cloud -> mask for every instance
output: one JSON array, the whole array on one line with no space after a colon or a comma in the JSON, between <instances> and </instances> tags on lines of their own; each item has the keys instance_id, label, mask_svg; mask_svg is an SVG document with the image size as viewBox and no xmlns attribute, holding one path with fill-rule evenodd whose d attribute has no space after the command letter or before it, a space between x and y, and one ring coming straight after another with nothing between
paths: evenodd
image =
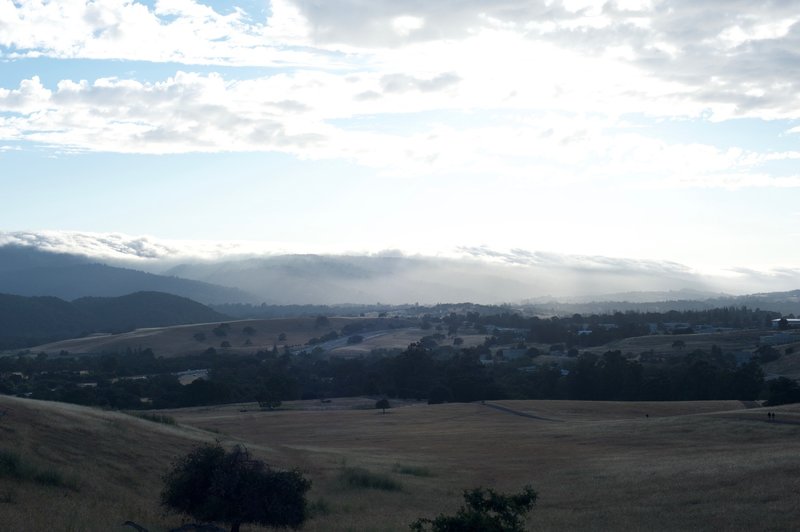
<instances>
[{"instance_id":1,"label":"cloud","mask_svg":"<svg viewBox=\"0 0 800 532\"><path fill-rule=\"evenodd\" d=\"M275 151L307 159L342 159L395 176L492 175L557 186L600 181L638 181L649 187L797 187L798 177L774 174L765 168L771 154L749 149L731 149L685 140L664 141L627 126L621 118L631 113L651 118L690 117L717 121L742 116L776 119L800 118L798 14L785 3L658 1L568 1L494 2L487 0L328 2L272 0L270 17L258 22L236 7L223 13L193 0L159 0L152 5L112 0L57 2L0 0L0 52L7 57L31 55L78 58L167 61L189 64L282 66L280 70L254 77L184 71L158 81L113 78L63 81L46 87L37 76L21 80L17 87L0 88L0 141L28 141L63 150L159 154L196 152ZM401 114L413 117L399 133L390 124ZM791 152L776 152L775 157L792 158Z\"/></svg>"},{"instance_id":2,"label":"cloud","mask_svg":"<svg viewBox=\"0 0 800 532\"><path fill-rule=\"evenodd\" d=\"M103 0L62 2L58 1L23 0L18 2L0 0L0 55L11 58L44 56L60 58L115 59L198 64L273 66L321 64L342 66L328 54L317 54L303 48L305 30L293 7L281 1L273 1L273 14L267 23L255 23L243 10L235 8L223 14L204 4L191 0L157 0L152 7L136 1Z\"/></svg>"},{"instance_id":3,"label":"cloud","mask_svg":"<svg viewBox=\"0 0 800 532\"><path fill-rule=\"evenodd\" d=\"M455 84L460 80L459 76L451 72L441 74L431 79L420 79L404 74L393 74L383 76L380 81L384 92L389 93L400 93L415 90L423 92L432 92L441 90Z\"/></svg>"},{"instance_id":4,"label":"cloud","mask_svg":"<svg viewBox=\"0 0 800 532\"><path fill-rule=\"evenodd\" d=\"M414 299L421 301L461 300L467 294L477 301L515 301L544 295L571 296L637 291L696 289L740 293L794 289L799 270L795 268L757 269L731 267L717 272L703 272L683 264L667 261L644 260L596 255L576 255L515 248L505 250L482 246L457 248L438 255L411 254L399 249L346 253L341 250L299 249L268 242L242 241L202 241L166 240L149 236L103 233L56 231L0 232L0 246L26 246L49 252L74 254L109 263L156 272L164 272L179 264L194 264L196 272L248 271L264 267L263 275L272 275L281 268L290 266L291 276L303 275L296 268L306 264L328 280L346 272L357 284L338 288L356 291L368 288L394 294L391 300L408 301L408 290L419 290ZM182 275L188 275L193 267L182 267ZM255 286L264 283L254 278Z\"/></svg>"}]
</instances>

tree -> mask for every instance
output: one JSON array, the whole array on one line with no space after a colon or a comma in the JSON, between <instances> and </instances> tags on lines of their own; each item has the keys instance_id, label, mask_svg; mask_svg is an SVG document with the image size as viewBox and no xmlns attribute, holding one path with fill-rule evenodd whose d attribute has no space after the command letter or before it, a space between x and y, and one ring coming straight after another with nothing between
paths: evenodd
<instances>
[{"instance_id":1,"label":"tree","mask_svg":"<svg viewBox=\"0 0 800 532\"><path fill-rule=\"evenodd\" d=\"M498 493L491 489L476 488L471 490L465 490L463 495L466 503L453 516L446 516L442 514L433 519L422 518L409 525L413 532L524 532L525 518L527 514L533 507L538 495L528 484L520 493L508 495Z\"/></svg>"},{"instance_id":2,"label":"tree","mask_svg":"<svg viewBox=\"0 0 800 532\"><path fill-rule=\"evenodd\" d=\"M768 399L766 404L770 406L800 402L800 387L796 381L785 377L780 377L769 382L769 388Z\"/></svg>"},{"instance_id":3,"label":"tree","mask_svg":"<svg viewBox=\"0 0 800 532\"><path fill-rule=\"evenodd\" d=\"M376 409L382 409L384 414L386 413L386 409L391 407L390 403L387 398L383 398L378 401L377 401L375 405Z\"/></svg>"},{"instance_id":4,"label":"tree","mask_svg":"<svg viewBox=\"0 0 800 532\"><path fill-rule=\"evenodd\" d=\"M275 388L267 388L262 390L255 396L260 408L268 408L270 411L282 404L280 397Z\"/></svg>"},{"instance_id":5,"label":"tree","mask_svg":"<svg viewBox=\"0 0 800 532\"><path fill-rule=\"evenodd\" d=\"M312 484L297 471L274 471L262 462L251 458L245 447L237 446L227 453L219 444L200 446L174 463L172 468L164 477L165 486L161 494L162 505L204 522L223 522L231 524L231 532L238 532L242 523L252 523L265 526L299 528L307 517L306 493Z\"/></svg>"}]
</instances>

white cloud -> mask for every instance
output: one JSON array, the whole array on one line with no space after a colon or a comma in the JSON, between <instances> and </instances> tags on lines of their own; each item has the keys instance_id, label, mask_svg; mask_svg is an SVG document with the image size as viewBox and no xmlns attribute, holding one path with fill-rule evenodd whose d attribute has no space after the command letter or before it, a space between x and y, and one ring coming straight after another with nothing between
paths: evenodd
<instances>
[{"instance_id":1,"label":"white cloud","mask_svg":"<svg viewBox=\"0 0 800 532\"><path fill-rule=\"evenodd\" d=\"M618 120L584 114L544 113L531 109L487 110L470 125L457 127L436 121L415 126L415 131L400 134L359 126L358 118L400 109L413 112L447 109L458 114L460 107L479 104L468 81L448 72L418 78L402 74L370 74L349 80L329 73L301 72L233 82L217 74L203 75L181 72L161 82L145 83L129 79L104 78L90 82L61 81L53 91L43 87L38 77L22 81L17 89L0 91L0 141L28 140L69 150L139 153L168 153L238 151L279 151L310 159L348 159L386 174L405 176L438 175L489 175L527 181L531 186L545 183L554 186L601 180L659 183L663 186L797 186L797 178L772 178L758 169L768 161L800 158L797 152L762 153L739 149L723 149L696 143L671 143L642 135ZM367 91L373 91L375 98L359 99Z\"/></svg>"},{"instance_id":2,"label":"white cloud","mask_svg":"<svg viewBox=\"0 0 800 532\"><path fill-rule=\"evenodd\" d=\"M378 250L349 253L333 250L288 248L274 243L250 241L204 241L166 240L148 236L134 236L126 234L58 231L0 232L0 246L26 246L49 252L76 254L114 264L126 265L150 271L163 271L180 263L217 262L246 258L274 258L280 262L282 255L301 253L321 254L321 265L327 257L340 266L349 265L378 277L382 283L406 282L406 291L415 285L403 274L415 271L420 275L416 282L439 286L432 279L439 279L440 283L463 283L447 296L419 296L419 300L453 297L474 290L495 286L498 291L487 290L489 301L514 300L547 294L562 295L584 295L634 290L672 290L688 288L744 293L762 290L784 290L793 288L798 272L796 268L761 269L733 267L715 271L701 271L683 264L667 261L643 260L597 255L581 255L534 251L519 248L501 249L483 246L461 247L433 256L406 253L400 250ZM389 271L384 262L374 262L369 258L407 258L406 266ZM369 279L360 277L357 286L363 289L369 285ZM400 292L395 298L402 301L404 296ZM321 274L332 275L323 268Z\"/></svg>"},{"instance_id":3,"label":"white cloud","mask_svg":"<svg viewBox=\"0 0 800 532\"><path fill-rule=\"evenodd\" d=\"M800 93L792 51L798 43L797 13L780 3L757 7L748 2L636 1L491 2L487 0L310 2L305 0L273 0L267 22L255 22L238 8L224 14L193 0L160 0L151 8L133 1L112 0L47 2L0 0L0 43L7 56L32 54L56 57L166 61L199 64L288 66L281 73L247 80L187 72L156 82L127 79L66 80L46 88L37 77L22 80L16 88L0 88L0 140L37 142L62 149L140 153L173 153L230 151L279 151L310 159L335 158L356 162L389 174L419 176L460 173L494 175L552 183L635 179L666 186L796 186L796 177L772 176L761 167L771 158L794 158L783 152L767 155L752 149L729 150L690 141L669 143L628 130L618 118L630 112L650 117L705 117L716 122L743 115L771 119L800 117ZM400 114L423 116L402 134L382 127ZM429 111L469 116L468 124L424 117Z\"/></svg>"},{"instance_id":4,"label":"white cloud","mask_svg":"<svg viewBox=\"0 0 800 532\"><path fill-rule=\"evenodd\" d=\"M6 46L6 57L44 56L61 58L118 59L164 62L169 61L190 64L258 65L337 64L329 58L291 47L295 42L302 43L305 30L294 9L284 2L274 2L273 15L267 24L252 23L242 10L234 9L230 14L221 14L210 7L191 0L158 0L153 9L136 1L108 0L82 1L0 0L0 46Z\"/></svg>"}]
</instances>

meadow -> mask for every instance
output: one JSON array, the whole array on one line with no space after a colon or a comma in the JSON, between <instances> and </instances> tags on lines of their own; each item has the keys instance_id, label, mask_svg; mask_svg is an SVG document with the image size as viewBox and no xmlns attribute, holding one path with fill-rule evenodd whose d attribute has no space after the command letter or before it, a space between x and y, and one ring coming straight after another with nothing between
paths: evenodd
<instances>
[{"instance_id":1,"label":"meadow","mask_svg":"<svg viewBox=\"0 0 800 532\"><path fill-rule=\"evenodd\" d=\"M256 456L277 467L299 468L314 482L309 498L313 515L303 530L316 531L406 530L412 520L457 509L463 489L486 485L504 491L515 491L530 483L540 495L528 522L530 530L772 530L793 528L800 504L796 495L800 486L800 406L775 407L776 421L768 422L765 409L735 401L644 403L525 401L432 405L411 402L399 403L383 415L369 398L288 403L283 410L261 411L253 403L157 412L170 423L159 423L125 414L61 404L0 397L0 407L10 412L0 420L0 452L15 453L27 464L64 482L48 483L6 475L0 478L0 511L11 530L114 530L128 518L158 531L181 523L181 517L165 513L158 506L161 477L171 461L204 440L244 444Z\"/></svg>"}]
</instances>

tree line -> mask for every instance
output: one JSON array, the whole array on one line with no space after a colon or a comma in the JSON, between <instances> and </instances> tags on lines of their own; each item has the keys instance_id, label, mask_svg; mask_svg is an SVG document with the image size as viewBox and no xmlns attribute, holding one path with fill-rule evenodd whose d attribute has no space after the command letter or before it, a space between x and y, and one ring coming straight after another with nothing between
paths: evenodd
<instances>
[{"instance_id":1,"label":"tree line","mask_svg":"<svg viewBox=\"0 0 800 532\"><path fill-rule=\"evenodd\" d=\"M292 355L272 350L250 355L218 354L210 350L204 354L175 358L158 357L150 350L99 356L8 357L0 359L0 393L120 409L165 408L257 401L267 397L270 402L303 399L320 399L361 395L423 400L433 403L507 399L646 400L697 400L728 399L751 400L766 397L794 397L791 385L779 380L767 385L757 357L742 365L716 348L710 351L696 350L661 364L649 365L625 357L620 351L608 351L601 354L585 351L560 366L553 364L528 365L530 358L505 364L486 365L479 357L483 347L462 349L447 357L417 342L398 355L343 359L311 353ZM201 368L207 370L207 377L182 386L177 373ZM783 389L774 388L779 381Z\"/></svg>"}]
</instances>

